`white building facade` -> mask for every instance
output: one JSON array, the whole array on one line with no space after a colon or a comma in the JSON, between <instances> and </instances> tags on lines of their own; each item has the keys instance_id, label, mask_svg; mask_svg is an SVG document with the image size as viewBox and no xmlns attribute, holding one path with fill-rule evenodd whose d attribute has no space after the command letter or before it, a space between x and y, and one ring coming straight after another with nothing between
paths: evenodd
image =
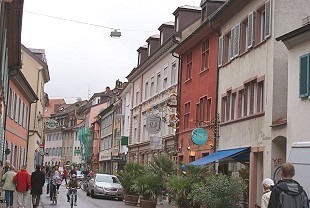
<instances>
[{"instance_id":1,"label":"white building facade","mask_svg":"<svg viewBox=\"0 0 310 208\"><path fill-rule=\"evenodd\" d=\"M274 170L284 162L286 158L287 134L287 60L285 47L276 41L275 37L298 27L300 19L308 13L309 1L290 2L292 1L260 0L258 1L247 1L226 3L214 18L221 26L221 36L219 40L219 85L218 94L219 98L218 107L220 114L220 135L218 149L223 150L243 147L248 149L249 153L245 167L237 164L230 164L228 168L230 172L240 171L240 168L245 168L249 173L250 190L248 203L253 204L260 201L262 190L260 189L263 178L272 177ZM233 7L238 3L238 9Z\"/></svg>"}]
</instances>

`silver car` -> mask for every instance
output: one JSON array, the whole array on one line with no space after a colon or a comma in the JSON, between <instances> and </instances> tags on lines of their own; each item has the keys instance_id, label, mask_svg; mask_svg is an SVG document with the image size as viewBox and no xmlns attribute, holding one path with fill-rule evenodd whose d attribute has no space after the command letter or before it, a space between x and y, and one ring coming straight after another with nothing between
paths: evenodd
<instances>
[{"instance_id":1,"label":"silver car","mask_svg":"<svg viewBox=\"0 0 310 208\"><path fill-rule=\"evenodd\" d=\"M104 174L96 174L88 181L88 185L86 191L87 195L93 197L100 196L112 198L116 198L119 200L123 200L123 189L118 178L114 175Z\"/></svg>"}]
</instances>

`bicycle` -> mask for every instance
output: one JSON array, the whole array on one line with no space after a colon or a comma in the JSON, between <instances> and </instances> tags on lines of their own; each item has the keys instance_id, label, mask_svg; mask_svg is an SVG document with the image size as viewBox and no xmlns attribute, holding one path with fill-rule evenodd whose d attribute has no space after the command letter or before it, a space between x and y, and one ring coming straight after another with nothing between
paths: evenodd
<instances>
[{"instance_id":1,"label":"bicycle","mask_svg":"<svg viewBox=\"0 0 310 208\"><path fill-rule=\"evenodd\" d=\"M75 203L74 202L76 196L77 198L76 194L77 196L77 188L68 188L68 187L66 188L70 190L68 191L71 191L70 196L70 201L69 199L70 207L72 208L73 208L73 207ZM75 206L77 206L76 204Z\"/></svg>"}]
</instances>

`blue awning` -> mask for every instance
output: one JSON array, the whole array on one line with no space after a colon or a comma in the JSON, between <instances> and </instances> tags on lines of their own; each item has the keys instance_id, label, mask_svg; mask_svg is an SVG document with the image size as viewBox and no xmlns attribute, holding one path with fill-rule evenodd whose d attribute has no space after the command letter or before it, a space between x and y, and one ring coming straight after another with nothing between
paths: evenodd
<instances>
[{"instance_id":1,"label":"blue awning","mask_svg":"<svg viewBox=\"0 0 310 208\"><path fill-rule=\"evenodd\" d=\"M231 149L224 150L220 150L214 153L197 160L190 163L188 164L195 166L200 166L205 165L212 162L216 162L215 161L227 158L233 158L233 157L238 155L241 153L248 151L250 149L247 147L243 148Z\"/></svg>"}]
</instances>

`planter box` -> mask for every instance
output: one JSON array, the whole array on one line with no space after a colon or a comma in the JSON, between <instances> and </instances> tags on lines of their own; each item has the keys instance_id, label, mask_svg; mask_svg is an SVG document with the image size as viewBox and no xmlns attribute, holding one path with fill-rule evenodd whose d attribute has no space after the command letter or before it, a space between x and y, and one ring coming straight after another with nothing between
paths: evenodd
<instances>
[{"instance_id":1,"label":"planter box","mask_svg":"<svg viewBox=\"0 0 310 208\"><path fill-rule=\"evenodd\" d=\"M156 208L157 201L156 203L156 201L146 200L140 199L140 207L143 208Z\"/></svg>"},{"instance_id":2,"label":"planter box","mask_svg":"<svg viewBox=\"0 0 310 208\"><path fill-rule=\"evenodd\" d=\"M131 205L135 205L135 207L138 203L139 197L139 195L132 195L124 194L124 200L125 204Z\"/></svg>"}]
</instances>

